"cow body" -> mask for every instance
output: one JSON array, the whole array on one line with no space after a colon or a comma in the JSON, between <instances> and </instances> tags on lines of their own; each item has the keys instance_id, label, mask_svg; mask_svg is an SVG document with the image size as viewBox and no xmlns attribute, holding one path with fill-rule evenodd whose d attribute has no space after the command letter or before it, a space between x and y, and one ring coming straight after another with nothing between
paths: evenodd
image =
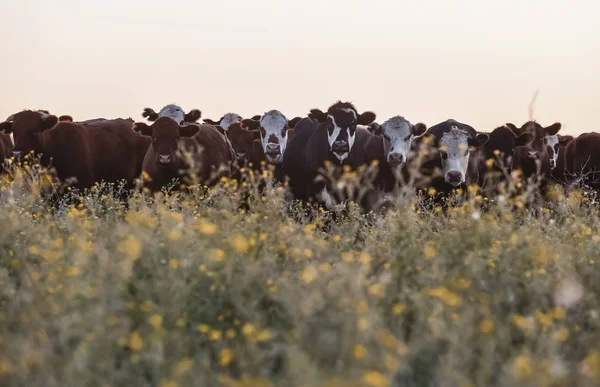
<instances>
[{"instance_id":1,"label":"cow body","mask_svg":"<svg viewBox=\"0 0 600 387\"><path fill-rule=\"evenodd\" d=\"M563 159L564 165L563 175L565 178L565 182L569 184L578 181L583 183L595 190L600 190L600 151L600 133L588 132L580 135L571 141L566 145Z\"/></svg>"},{"instance_id":2,"label":"cow body","mask_svg":"<svg viewBox=\"0 0 600 387\"><path fill-rule=\"evenodd\" d=\"M181 172L189 168L193 167L192 171L203 185L212 186L223 176L230 176L230 167L235 157L230 144L226 137L213 126L204 124L200 125L192 124L181 126L168 117L160 117L150 126L143 123L134 124L134 130L152 139L145 155L142 168L149 178L145 185L154 191L159 190L181 176ZM190 153L192 158L191 165L179 155L180 150Z\"/></svg>"},{"instance_id":3,"label":"cow body","mask_svg":"<svg viewBox=\"0 0 600 387\"><path fill-rule=\"evenodd\" d=\"M141 162L150 141L131 131L133 121L129 119L118 119L97 121L92 126L65 121L59 122L57 117L43 112L23 111L12 116L10 120L0 126L14 133L15 143L13 154L19 157L31 151L41 156L41 161L44 165L54 167L60 180L75 178L74 187L81 189L88 188L98 182L117 182L123 180L130 186L141 171Z\"/></svg>"},{"instance_id":4,"label":"cow body","mask_svg":"<svg viewBox=\"0 0 600 387\"><path fill-rule=\"evenodd\" d=\"M3 172L4 168L4 160L12 156L13 143L10 135L0 132L0 172Z\"/></svg>"}]
</instances>

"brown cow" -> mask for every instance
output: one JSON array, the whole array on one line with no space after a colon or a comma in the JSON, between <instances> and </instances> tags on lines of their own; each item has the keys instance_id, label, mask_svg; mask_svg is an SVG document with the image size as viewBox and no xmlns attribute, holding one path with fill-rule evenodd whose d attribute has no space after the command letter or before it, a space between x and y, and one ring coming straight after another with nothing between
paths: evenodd
<instances>
[{"instance_id":1,"label":"brown cow","mask_svg":"<svg viewBox=\"0 0 600 387\"><path fill-rule=\"evenodd\" d=\"M564 174L566 182L570 184L576 181L580 181L595 190L600 190L600 152L597 151L600 149L600 133L592 132L588 132L580 135L576 138L568 143L565 149L564 156Z\"/></svg>"},{"instance_id":2,"label":"brown cow","mask_svg":"<svg viewBox=\"0 0 600 387\"><path fill-rule=\"evenodd\" d=\"M151 139L151 144L145 156L142 169L149 175L150 180L147 185L152 191L157 191L180 176L180 171L191 166L177 153L180 148L192 154L195 172L203 185L213 185L221 176L230 176L230 165L235 157L231 145L225 136L220 133L214 126L202 124L193 124L181 125L168 117L160 117L150 126L144 123L134 123L133 130Z\"/></svg>"},{"instance_id":3,"label":"brown cow","mask_svg":"<svg viewBox=\"0 0 600 387\"><path fill-rule=\"evenodd\" d=\"M516 148L513 164L513 170L521 170L525 179L534 178L539 182L541 191L544 190L551 172L551 165L547 147L543 140L547 136L556 135L561 128L561 124L557 122L547 127L543 127L535 121L529 121L520 128L516 128L513 124L505 124L518 136L526 132L533 134L534 138L529 145Z\"/></svg>"},{"instance_id":4,"label":"brown cow","mask_svg":"<svg viewBox=\"0 0 600 387\"><path fill-rule=\"evenodd\" d=\"M4 122L0 124L0 131L13 134L15 143L12 155L19 157L30 152L41 156L42 165L55 167L59 179L63 181L69 178L77 179L73 187L81 189L88 188L98 182L117 182L124 180L130 185L141 172L141 161L150 141L131 131L132 120L118 119L106 120L101 124L87 126L66 121L60 123L58 118L43 111L24 110L11 116Z\"/></svg>"}]
</instances>

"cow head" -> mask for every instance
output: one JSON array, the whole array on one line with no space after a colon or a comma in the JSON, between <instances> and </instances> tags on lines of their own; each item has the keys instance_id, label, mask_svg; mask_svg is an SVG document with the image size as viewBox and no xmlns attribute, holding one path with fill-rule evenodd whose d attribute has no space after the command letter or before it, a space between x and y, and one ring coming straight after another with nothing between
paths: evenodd
<instances>
[{"instance_id":1,"label":"cow head","mask_svg":"<svg viewBox=\"0 0 600 387\"><path fill-rule=\"evenodd\" d=\"M327 136L330 150L341 163L349 156L355 140L357 125L370 125L376 118L375 113L369 111L359 114L356 109L351 103L338 101L329 108L326 113L318 109L311 109L309 117L321 123L326 123Z\"/></svg>"},{"instance_id":2,"label":"cow head","mask_svg":"<svg viewBox=\"0 0 600 387\"><path fill-rule=\"evenodd\" d=\"M223 116L217 121L216 121L209 119L203 119L204 122L208 124L222 127L226 132L234 122L239 122L243 119L242 118L241 116L235 113L228 113Z\"/></svg>"},{"instance_id":3,"label":"cow head","mask_svg":"<svg viewBox=\"0 0 600 387\"><path fill-rule=\"evenodd\" d=\"M561 123L555 123L547 127L543 127L535 121L529 121L516 131L517 134L528 132L532 134L535 139L527 146L528 150L527 154L528 158L536 160L541 159L548 156L548 151L544 139L547 136L553 136L557 134L561 128ZM511 124L507 124L508 127L510 125L515 126Z\"/></svg>"},{"instance_id":4,"label":"cow head","mask_svg":"<svg viewBox=\"0 0 600 387\"><path fill-rule=\"evenodd\" d=\"M14 143L13 154L15 157L19 157L31 151L33 151L37 153L41 151L41 145L39 139L39 134L54 127L58 122L58 118L43 110L34 111L26 110L9 116L4 123L0 123L0 131L8 134L12 134Z\"/></svg>"},{"instance_id":5,"label":"cow head","mask_svg":"<svg viewBox=\"0 0 600 387\"><path fill-rule=\"evenodd\" d=\"M483 146L489 139L489 135L484 133L477 133L474 137L466 130L462 129L454 125L449 130L442 134L441 139L437 142L440 146L439 150L442 162L442 170L445 182L455 187L465 182L469 163L470 152L472 147L477 148Z\"/></svg>"},{"instance_id":6,"label":"cow head","mask_svg":"<svg viewBox=\"0 0 600 387\"><path fill-rule=\"evenodd\" d=\"M287 119L282 113L277 110L271 110L263 115L260 120L250 119L244 119L242 122L243 125L251 130L259 130L263 149L267 161L273 164L282 163L287 143L287 133L289 128Z\"/></svg>"},{"instance_id":7,"label":"cow head","mask_svg":"<svg viewBox=\"0 0 600 387\"><path fill-rule=\"evenodd\" d=\"M199 128L196 124L180 125L169 117L160 117L153 123L150 126L144 123L134 123L133 130L141 134L152 138L151 146L156 156L156 163L160 165L167 166L174 164L176 160L176 155L179 145L179 140L183 137L191 137L198 133Z\"/></svg>"},{"instance_id":8,"label":"cow head","mask_svg":"<svg viewBox=\"0 0 600 387\"><path fill-rule=\"evenodd\" d=\"M388 163L392 165L400 165L407 161L411 147L414 138L422 135L427 129L424 123L412 124L402 116L395 116L386 121L381 125L373 125L370 127L373 133L383 137L383 150Z\"/></svg>"},{"instance_id":9,"label":"cow head","mask_svg":"<svg viewBox=\"0 0 600 387\"><path fill-rule=\"evenodd\" d=\"M142 116L152 122L156 121L161 117L168 117L174 120L177 124L192 123L196 122L200 119L201 115L200 110L196 109L192 109L187 115L180 106L173 104L165 105L157 114L153 109L149 108L145 108L142 114Z\"/></svg>"},{"instance_id":10,"label":"cow head","mask_svg":"<svg viewBox=\"0 0 600 387\"><path fill-rule=\"evenodd\" d=\"M229 126L229 128L227 131L227 137L230 142L238 160L245 160L251 153L254 140L260 139L260 135L258 131L255 130L251 131L242 126L240 122L236 122Z\"/></svg>"}]
</instances>

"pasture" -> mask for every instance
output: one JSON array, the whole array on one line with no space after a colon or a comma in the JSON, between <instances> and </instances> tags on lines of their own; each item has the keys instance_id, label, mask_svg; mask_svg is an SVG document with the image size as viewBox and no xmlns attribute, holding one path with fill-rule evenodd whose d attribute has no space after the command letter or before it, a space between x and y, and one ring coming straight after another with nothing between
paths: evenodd
<instances>
[{"instance_id":1,"label":"pasture","mask_svg":"<svg viewBox=\"0 0 600 387\"><path fill-rule=\"evenodd\" d=\"M550 188L546 202L528 206L527 191L506 192L490 200L466 187L466 200L444 209L424 196L406 195L386 214L364 214L352 204L340 212L310 210L287 199L284 187L259 186L270 172L247 171L242 184L225 178L209 189L194 184L182 192L165 188L153 195L138 181L126 200L116 185L97 185L81 193L72 190L53 200L44 196L48 183L45 170L31 161L4 175L0 192L0 375L6 386L433 386L594 386L600 379L600 244L598 202L591 190ZM347 181L360 181L359 174L348 174Z\"/></svg>"}]
</instances>

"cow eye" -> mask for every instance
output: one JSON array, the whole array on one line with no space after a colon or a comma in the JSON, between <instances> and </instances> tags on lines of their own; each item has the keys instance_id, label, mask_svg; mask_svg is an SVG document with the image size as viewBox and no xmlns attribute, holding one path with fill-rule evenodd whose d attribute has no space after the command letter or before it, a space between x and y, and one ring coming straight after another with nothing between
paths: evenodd
<instances>
[{"instance_id":1,"label":"cow eye","mask_svg":"<svg viewBox=\"0 0 600 387\"><path fill-rule=\"evenodd\" d=\"M441 156L443 160L447 160L448 158L448 154L445 152L441 152Z\"/></svg>"},{"instance_id":2,"label":"cow eye","mask_svg":"<svg viewBox=\"0 0 600 387\"><path fill-rule=\"evenodd\" d=\"M469 150L467 149L464 154L464 156L470 155L469 154Z\"/></svg>"},{"instance_id":3,"label":"cow eye","mask_svg":"<svg viewBox=\"0 0 600 387\"><path fill-rule=\"evenodd\" d=\"M288 127L284 127L281 132L281 136L284 137L286 136L287 128Z\"/></svg>"},{"instance_id":4,"label":"cow eye","mask_svg":"<svg viewBox=\"0 0 600 387\"><path fill-rule=\"evenodd\" d=\"M546 145L548 142L547 138L544 138L543 141Z\"/></svg>"},{"instance_id":5,"label":"cow eye","mask_svg":"<svg viewBox=\"0 0 600 387\"><path fill-rule=\"evenodd\" d=\"M409 135L406 137L405 137L404 141L409 141L411 139L412 135L413 134Z\"/></svg>"},{"instance_id":6,"label":"cow eye","mask_svg":"<svg viewBox=\"0 0 600 387\"><path fill-rule=\"evenodd\" d=\"M383 137L386 141L390 142L391 140L389 136L384 134Z\"/></svg>"}]
</instances>

